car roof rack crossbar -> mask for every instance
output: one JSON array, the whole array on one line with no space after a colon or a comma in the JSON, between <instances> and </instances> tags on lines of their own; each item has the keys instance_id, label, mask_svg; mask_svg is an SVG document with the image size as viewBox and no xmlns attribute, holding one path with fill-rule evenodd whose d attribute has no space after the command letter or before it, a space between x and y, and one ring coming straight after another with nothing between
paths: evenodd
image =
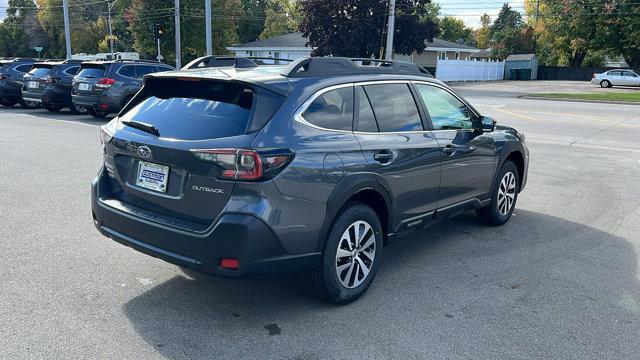
<instances>
[{"instance_id":1,"label":"car roof rack crossbar","mask_svg":"<svg viewBox=\"0 0 640 360\"><path fill-rule=\"evenodd\" d=\"M275 65L265 62L265 60L278 61L284 61L291 62L295 60L282 58L250 56L245 57L225 55L209 55L194 60L185 66L186 69L191 69L200 68L200 64L206 64L205 68L227 67L240 68L252 68L263 65Z\"/></svg>"},{"instance_id":2,"label":"car roof rack crossbar","mask_svg":"<svg viewBox=\"0 0 640 360\"><path fill-rule=\"evenodd\" d=\"M395 61L364 58L328 57L309 57L296 60L288 65L281 74L284 76L294 78L309 77L327 75L345 75L368 74L409 74L429 77L433 77L425 68L410 62Z\"/></svg>"}]
</instances>

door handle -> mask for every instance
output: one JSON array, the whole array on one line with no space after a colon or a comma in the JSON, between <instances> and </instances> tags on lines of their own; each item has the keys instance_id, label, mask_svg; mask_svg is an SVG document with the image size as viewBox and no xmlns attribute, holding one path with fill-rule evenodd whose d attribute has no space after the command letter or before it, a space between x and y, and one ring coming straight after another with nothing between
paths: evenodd
<instances>
[{"instance_id":1,"label":"door handle","mask_svg":"<svg viewBox=\"0 0 640 360\"><path fill-rule=\"evenodd\" d=\"M374 154L373 158L377 161L384 164L389 162L393 159L393 155L394 156L392 152L388 150L382 150Z\"/></svg>"},{"instance_id":2,"label":"door handle","mask_svg":"<svg viewBox=\"0 0 640 360\"><path fill-rule=\"evenodd\" d=\"M449 155L453 155L455 152L464 153L462 154L470 153L476 150L476 147L472 146L456 146L451 144L447 144L442 150L445 154Z\"/></svg>"}]
</instances>

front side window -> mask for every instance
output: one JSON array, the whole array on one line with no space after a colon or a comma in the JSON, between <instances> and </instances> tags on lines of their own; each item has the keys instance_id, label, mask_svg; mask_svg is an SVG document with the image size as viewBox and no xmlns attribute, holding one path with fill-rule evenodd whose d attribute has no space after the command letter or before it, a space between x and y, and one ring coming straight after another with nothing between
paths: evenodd
<instances>
[{"instance_id":1,"label":"front side window","mask_svg":"<svg viewBox=\"0 0 640 360\"><path fill-rule=\"evenodd\" d=\"M416 84L416 87L423 101L430 116L434 130L446 130L473 129L473 114L469 107L450 93L440 88L434 86L421 84Z\"/></svg>"},{"instance_id":2,"label":"front side window","mask_svg":"<svg viewBox=\"0 0 640 360\"><path fill-rule=\"evenodd\" d=\"M302 115L305 120L310 123L317 126L328 129L343 130L352 131L353 113L353 87L346 87L338 89L327 91L316 98L308 107Z\"/></svg>"},{"instance_id":3,"label":"front side window","mask_svg":"<svg viewBox=\"0 0 640 360\"><path fill-rule=\"evenodd\" d=\"M627 71L623 72L624 77L625 76L632 77L636 77L639 76L634 73L635 72L628 71Z\"/></svg>"},{"instance_id":4,"label":"front side window","mask_svg":"<svg viewBox=\"0 0 640 360\"><path fill-rule=\"evenodd\" d=\"M365 91L371 104L380 132L386 132L419 131L424 130L415 100L407 84L377 84L364 86Z\"/></svg>"}]
</instances>

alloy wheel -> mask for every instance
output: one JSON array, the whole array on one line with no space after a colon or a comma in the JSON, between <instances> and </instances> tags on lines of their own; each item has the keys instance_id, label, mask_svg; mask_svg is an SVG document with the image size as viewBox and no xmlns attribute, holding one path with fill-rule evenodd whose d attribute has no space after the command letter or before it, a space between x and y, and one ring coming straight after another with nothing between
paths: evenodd
<instances>
[{"instance_id":1,"label":"alloy wheel","mask_svg":"<svg viewBox=\"0 0 640 360\"><path fill-rule=\"evenodd\" d=\"M516 189L516 180L515 175L511 172L507 172L503 177L500 183L498 191L497 202L497 210L502 216L506 216L511 210L514 205L515 201Z\"/></svg>"},{"instance_id":2,"label":"alloy wheel","mask_svg":"<svg viewBox=\"0 0 640 360\"><path fill-rule=\"evenodd\" d=\"M338 243L338 247L336 255L336 271L339 282L346 288L354 288L363 283L369 274L374 263L376 248L376 243L375 232L369 223L360 220L352 223L342 235L341 239Z\"/></svg>"}]
</instances>

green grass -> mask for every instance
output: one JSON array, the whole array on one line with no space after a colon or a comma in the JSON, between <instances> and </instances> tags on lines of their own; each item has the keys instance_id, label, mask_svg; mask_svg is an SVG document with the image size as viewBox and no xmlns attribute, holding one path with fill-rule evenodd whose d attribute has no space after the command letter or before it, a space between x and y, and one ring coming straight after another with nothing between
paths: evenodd
<instances>
[{"instance_id":1,"label":"green grass","mask_svg":"<svg viewBox=\"0 0 640 360\"><path fill-rule=\"evenodd\" d=\"M537 94L531 95L535 97L558 99L566 99L589 100L619 101L634 102L640 102L640 91L635 91L627 93L619 92L613 92L591 93L575 93L571 94L559 93Z\"/></svg>"}]
</instances>

